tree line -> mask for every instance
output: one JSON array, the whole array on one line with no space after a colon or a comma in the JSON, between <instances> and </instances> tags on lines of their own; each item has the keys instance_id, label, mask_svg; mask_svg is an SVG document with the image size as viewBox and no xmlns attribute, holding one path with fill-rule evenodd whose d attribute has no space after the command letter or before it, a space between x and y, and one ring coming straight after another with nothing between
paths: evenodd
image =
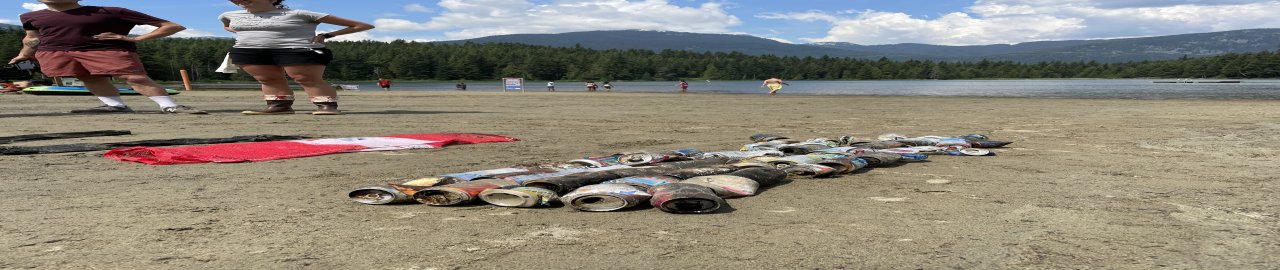
<instances>
[{"instance_id":1,"label":"tree line","mask_svg":"<svg viewBox=\"0 0 1280 270\"><path fill-rule=\"evenodd\" d=\"M335 58L326 71L326 79L343 81L373 80L381 77L402 80L494 80L506 77L521 77L534 80L653 80L705 79L714 80L759 80L774 76L790 80L923 80L1104 78L1280 78L1280 51L1225 54L1211 57L1122 63L1058 62L1021 63L1009 61L974 61L958 62L919 60L893 61L886 58L868 59L825 57L784 57L769 55L748 55L741 53L637 50L594 50L581 47L561 48L506 43L496 44L450 44L398 41L389 42L362 41L352 42L331 42L326 45L334 51ZM179 69L186 69L196 81L224 80L253 81L248 75L213 73L235 41L224 38L167 38L139 43L139 54L153 79L164 81L180 80ZM0 56L9 57L17 54L23 32L19 30L0 30Z\"/></svg>"}]
</instances>

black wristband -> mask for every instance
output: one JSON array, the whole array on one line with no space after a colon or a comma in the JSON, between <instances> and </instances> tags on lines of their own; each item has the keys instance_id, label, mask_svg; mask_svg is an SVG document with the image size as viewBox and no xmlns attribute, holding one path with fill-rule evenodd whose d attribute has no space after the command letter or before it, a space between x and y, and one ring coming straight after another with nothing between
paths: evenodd
<instances>
[{"instance_id":1,"label":"black wristband","mask_svg":"<svg viewBox=\"0 0 1280 270\"><path fill-rule=\"evenodd\" d=\"M317 35L323 37L327 39L328 38L332 38L336 36L330 33L322 33L322 34Z\"/></svg>"}]
</instances>

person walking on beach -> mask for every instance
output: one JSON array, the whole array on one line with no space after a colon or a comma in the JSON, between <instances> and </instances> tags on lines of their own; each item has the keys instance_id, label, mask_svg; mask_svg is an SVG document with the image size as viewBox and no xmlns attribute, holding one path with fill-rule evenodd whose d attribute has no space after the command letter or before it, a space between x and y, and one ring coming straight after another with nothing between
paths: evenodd
<instances>
[{"instance_id":1,"label":"person walking on beach","mask_svg":"<svg viewBox=\"0 0 1280 270\"><path fill-rule=\"evenodd\" d=\"M586 84L587 92L596 92L598 88L597 84L593 81L587 81Z\"/></svg>"},{"instance_id":2,"label":"person walking on beach","mask_svg":"<svg viewBox=\"0 0 1280 270\"><path fill-rule=\"evenodd\" d=\"M787 84L782 80L777 77L779 76L773 76L763 82L761 87L766 87L770 90L769 94L774 97L781 88Z\"/></svg>"},{"instance_id":3,"label":"person walking on beach","mask_svg":"<svg viewBox=\"0 0 1280 270\"><path fill-rule=\"evenodd\" d=\"M229 0L234 4L244 9L223 13L219 18L223 23L225 30L236 34L236 42L229 52L233 62L260 82L267 106L265 109L244 111L245 115L264 115L293 114L294 94L286 79L286 75L302 86L317 109L312 115L339 115L337 91L323 79L323 73L333 58L333 53L322 44L328 39L336 36L364 31L374 28L371 24L322 13L303 10L290 9L283 5L284 0ZM315 35L316 27L322 23L347 27L336 31Z\"/></svg>"},{"instance_id":4,"label":"person walking on beach","mask_svg":"<svg viewBox=\"0 0 1280 270\"><path fill-rule=\"evenodd\" d=\"M392 84L391 80L389 80L384 78L380 78L377 82L378 85L385 91L390 91L391 86Z\"/></svg>"},{"instance_id":5,"label":"person walking on beach","mask_svg":"<svg viewBox=\"0 0 1280 270\"><path fill-rule=\"evenodd\" d=\"M547 91L552 92L556 91L555 90L555 85L554 81L549 81L546 85Z\"/></svg>"},{"instance_id":6,"label":"person walking on beach","mask_svg":"<svg viewBox=\"0 0 1280 270\"><path fill-rule=\"evenodd\" d=\"M682 80L679 81L678 85L680 89L679 93L686 93L689 86L689 85L686 81Z\"/></svg>"},{"instance_id":7,"label":"person walking on beach","mask_svg":"<svg viewBox=\"0 0 1280 270\"><path fill-rule=\"evenodd\" d=\"M134 111L122 100L118 89L111 82L112 77L122 80L135 90L159 105L164 113L206 114L206 112L176 103L165 90L148 76L137 52L136 43L169 36L187 29L179 24L125 8L113 7L83 6L79 4L80 0L38 0L48 8L19 15L22 26L26 32L19 55L10 60L9 65L34 59L40 63L41 72L50 77L74 77L83 82L86 88L103 102L102 106L88 109L72 110L71 113L126 113ZM148 33L134 37L126 35L137 25L150 25L158 28Z\"/></svg>"},{"instance_id":8,"label":"person walking on beach","mask_svg":"<svg viewBox=\"0 0 1280 270\"><path fill-rule=\"evenodd\" d=\"M613 88L612 84L608 81L605 81L602 85L604 88L606 92L611 92Z\"/></svg>"}]
</instances>

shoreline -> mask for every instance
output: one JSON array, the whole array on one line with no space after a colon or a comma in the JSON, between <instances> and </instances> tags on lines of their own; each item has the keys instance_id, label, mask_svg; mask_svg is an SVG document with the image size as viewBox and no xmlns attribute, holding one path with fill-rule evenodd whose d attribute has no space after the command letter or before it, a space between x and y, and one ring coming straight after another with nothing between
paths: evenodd
<instances>
[{"instance_id":1,"label":"shoreline","mask_svg":"<svg viewBox=\"0 0 1280 270\"><path fill-rule=\"evenodd\" d=\"M1169 99L1236 100L1280 100L1280 92L1270 91L1280 86L1280 80L1264 80L1235 84L1183 84L1179 85L1159 84L1146 80L1051 80L1032 80L1026 81L862 81L849 82L823 81L800 82L782 90L781 95L800 96L891 96L914 97L1025 97L1106 99L1148 99L1152 100ZM731 81L733 82L697 83L690 88L691 93L758 94L766 92L759 88L759 83L750 81ZM615 92L675 93L676 87L662 82L635 82L631 83L619 83ZM405 83L395 85L392 90L417 92L421 91L442 92L457 91L451 83ZM503 86L496 82L483 83L477 82L470 85L470 91L485 92L499 92ZM575 87L573 83L561 84L560 92L586 92L579 86ZM534 83L526 87L525 92L545 92L544 88L538 87ZM371 85L356 85L367 93L381 90Z\"/></svg>"},{"instance_id":2,"label":"shoreline","mask_svg":"<svg viewBox=\"0 0 1280 270\"><path fill-rule=\"evenodd\" d=\"M108 160L98 152L0 157L6 164L6 188L0 191L0 243L11 251L0 255L0 268L295 268L299 267L425 269L533 267L538 268L668 268L1274 268L1280 265L1273 255L1280 245L1279 187L1280 115L1274 100L1141 100L996 97L809 96L695 93L587 93L579 91L529 95L491 91L342 91L341 107L350 114L339 116L310 116L311 105L299 102L297 115L243 116L238 111L263 106L260 95L245 91L194 91L175 96L180 103L211 111L212 115L163 115L144 97L124 97L138 113L121 115L70 115L64 111L98 105L92 96L0 95L0 136L125 128L135 135L17 143L22 146L180 138L204 138L259 134L296 135L332 138L417 133L469 132L515 136L520 142L453 146L437 149L342 154L253 163L152 166ZM978 134L1015 142L992 157L930 156L930 161L869 170L833 179L798 179L751 197L728 200L729 210L709 215L674 215L647 208L621 212L585 213L566 208L520 209L488 206L436 207L421 205L372 206L353 203L344 196L353 188L410 178L503 167L519 163L561 161L625 151L691 148L708 151L737 149L754 133L770 133L802 139L848 135L867 139L887 132L910 136Z\"/></svg>"},{"instance_id":3,"label":"shoreline","mask_svg":"<svg viewBox=\"0 0 1280 270\"><path fill-rule=\"evenodd\" d=\"M379 89L369 90L338 90L338 96L370 94L405 93L456 93L531 94L547 93L554 94L570 94L574 93L607 95L612 94L664 94L687 95L715 95L738 96L769 96L767 92L754 93L690 91L685 93L680 93L676 90L621 90L610 92L599 91L595 92L588 92L584 90L560 90L551 92L540 89L536 91L527 90L523 93L518 91L482 90L425 89L399 89L385 92ZM1156 101L1161 100L1176 101L1180 100L1191 101L1275 101L1278 99L1222 98L1195 98L1189 97L1167 98L1134 98L1100 97L1093 98L1083 97L1024 96L974 95L957 95L951 96L929 95L894 95L890 94L878 95L856 94L817 94L780 92L777 97L823 97L832 98L855 97L910 98L966 98L989 99L1015 99L1084 100L1127 100L1138 101L1147 100ZM261 91L258 89L234 88L217 88L182 90L180 85L173 87L161 84L166 88L177 90L184 93L208 91L215 92L250 92ZM299 87L294 89L297 96L307 96Z\"/></svg>"}]
</instances>

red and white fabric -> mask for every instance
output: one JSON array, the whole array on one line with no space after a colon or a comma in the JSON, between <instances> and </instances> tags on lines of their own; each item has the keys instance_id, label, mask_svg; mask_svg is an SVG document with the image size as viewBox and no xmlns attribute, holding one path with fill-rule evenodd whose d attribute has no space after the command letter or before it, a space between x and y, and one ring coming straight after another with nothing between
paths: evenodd
<instances>
[{"instance_id":1,"label":"red and white fabric","mask_svg":"<svg viewBox=\"0 0 1280 270\"><path fill-rule=\"evenodd\" d=\"M211 162L220 163L251 162L325 155L339 153L437 148L452 145L519 141L515 138L497 135L470 133L441 133L437 134L404 134L379 137L362 137L243 143L174 147L133 147L113 149L104 154L105 157L122 161L159 165L205 163Z\"/></svg>"}]
</instances>

